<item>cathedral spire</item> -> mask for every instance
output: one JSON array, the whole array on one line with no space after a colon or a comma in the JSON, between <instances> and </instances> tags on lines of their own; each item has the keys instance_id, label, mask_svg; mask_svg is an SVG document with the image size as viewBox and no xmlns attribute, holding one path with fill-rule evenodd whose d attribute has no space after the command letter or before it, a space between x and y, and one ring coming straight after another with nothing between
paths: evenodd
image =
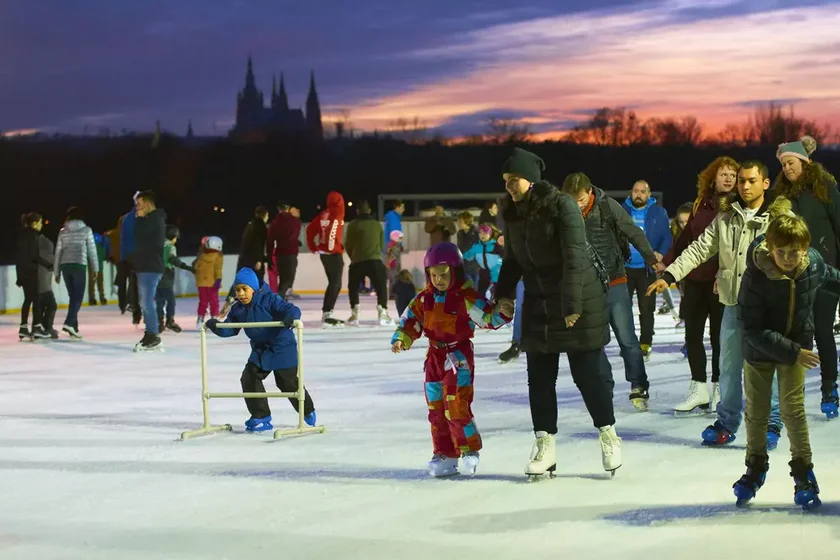
<instances>
[{"instance_id":1,"label":"cathedral spire","mask_svg":"<svg viewBox=\"0 0 840 560\"><path fill-rule=\"evenodd\" d=\"M191 123L191 119L188 120L188 125L186 134L186 138L193 138L194 136L193 128Z\"/></svg>"},{"instance_id":2,"label":"cathedral spire","mask_svg":"<svg viewBox=\"0 0 840 560\"><path fill-rule=\"evenodd\" d=\"M255 88L256 87L255 83L255 79L253 69L252 57L249 55L247 63L246 80L246 89L251 87Z\"/></svg>"},{"instance_id":3,"label":"cathedral spire","mask_svg":"<svg viewBox=\"0 0 840 560\"><path fill-rule=\"evenodd\" d=\"M278 94L278 109L285 112L289 110L288 99L285 87L284 80L284 76L283 72L281 72L279 89Z\"/></svg>"},{"instance_id":4,"label":"cathedral spire","mask_svg":"<svg viewBox=\"0 0 840 560\"><path fill-rule=\"evenodd\" d=\"M306 120L309 128L316 137L323 138L323 129L320 105L315 84L314 70L311 70L310 86L306 104Z\"/></svg>"}]
</instances>

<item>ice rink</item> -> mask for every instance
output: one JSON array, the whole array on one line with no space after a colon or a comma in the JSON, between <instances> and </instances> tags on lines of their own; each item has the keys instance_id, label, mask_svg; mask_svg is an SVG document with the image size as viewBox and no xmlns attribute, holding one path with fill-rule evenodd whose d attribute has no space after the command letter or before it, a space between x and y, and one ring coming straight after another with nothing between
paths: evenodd
<instances>
[{"instance_id":1,"label":"ice rink","mask_svg":"<svg viewBox=\"0 0 840 560\"><path fill-rule=\"evenodd\" d=\"M793 504L786 433L771 457L767 482L749 509L736 510L731 486L744 471L744 431L724 450L700 447L700 432L714 417L674 418L672 408L687 392L690 371L679 350L683 336L669 316L657 316L654 352L647 368L652 383L649 413L634 412L615 342L608 349L616 379L617 432L623 439L623 466L612 480L602 469L598 438L562 359L559 386L558 478L527 484L523 471L533 442L528 405L524 354L515 364L499 365L496 356L508 346L511 330L476 334L476 417L485 444L476 478L433 480L425 472L431 449L422 375L425 341L399 356L389 353L390 328L375 326L375 301L362 295L364 327L337 330L306 329L304 350L307 384L327 433L273 441L270 433L246 434L241 423L249 416L241 400L211 400L213 423L232 423L235 431L179 442L179 433L201 425L199 342L194 320L195 300L178 300L178 318L185 332L164 334L165 353L133 354L132 347L142 336L114 306L81 309L80 326L85 341L17 342L18 315L0 315L0 560L98 559L458 559L646 559L742 558L815 560L840 556L840 419L830 423L819 412L819 374L812 370L806 383L808 418L823 507L807 514ZM239 377L249 353L247 338L221 339L209 337L210 387L216 391L239 391ZM297 418L287 401L271 400L275 425L293 425ZM303 297L303 319L313 328L320 317L320 296ZM345 295L337 306L341 319L350 313ZM56 322L59 327L66 311L59 310Z\"/></svg>"}]
</instances>

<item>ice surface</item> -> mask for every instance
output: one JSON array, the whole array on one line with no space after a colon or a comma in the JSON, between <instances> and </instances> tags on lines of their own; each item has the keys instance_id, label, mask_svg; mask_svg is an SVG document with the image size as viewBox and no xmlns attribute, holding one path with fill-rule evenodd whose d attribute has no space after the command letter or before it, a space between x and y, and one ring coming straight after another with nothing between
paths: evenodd
<instances>
[{"instance_id":1,"label":"ice surface","mask_svg":"<svg viewBox=\"0 0 840 560\"><path fill-rule=\"evenodd\" d=\"M389 353L390 328L375 326L375 301L362 295L364 327L325 331L310 327L304 336L307 384L327 434L272 441L270 434L243 434L247 412L241 400L211 401L213 423L232 423L236 430L180 443L178 434L201 425L199 348L191 300L178 300L179 319L186 332L164 335L165 354L135 354L130 351L142 335L113 306L81 310L82 342L17 343L17 316L0 316L0 556L4 560L97 559L435 559L545 559L836 558L840 551L840 421L828 422L819 412L819 375L811 371L806 384L808 416L817 473L824 503L820 511L806 514L793 505L786 437L772 455L767 483L749 510L736 510L731 485L743 472L743 429L725 450L700 447L700 433L713 417L673 418L671 407L684 397L689 381L688 365L679 352L682 336L669 317L658 316L654 352L647 368L652 381L650 413L634 413L614 341L608 349L616 379L617 432L624 438L624 464L612 481L602 470L597 436L562 359L559 386L558 478L527 484L523 472L532 442L524 359L500 366L495 357L506 348L511 330L476 335L476 418L485 442L476 479L429 480L424 467L431 454L422 375L425 343L398 357ZM248 351L245 337L209 340L211 390L236 392ZM297 419L288 402L272 400L275 425L293 425ZM305 297L300 304L311 327L320 316L320 297ZM350 312L345 296L338 301L339 318Z\"/></svg>"}]
</instances>

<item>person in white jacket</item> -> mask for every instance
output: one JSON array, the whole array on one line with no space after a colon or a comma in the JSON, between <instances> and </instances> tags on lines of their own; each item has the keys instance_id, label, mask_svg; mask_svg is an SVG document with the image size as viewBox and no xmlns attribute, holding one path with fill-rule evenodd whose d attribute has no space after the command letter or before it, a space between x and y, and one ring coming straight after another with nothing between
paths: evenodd
<instances>
[{"instance_id":1,"label":"person in white jacket","mask_svg":"<svg viewBox=\"0 0 840 560\"><path fill-rule=\"evenodd\" d=\"M69 300L67 313L62 330L68 334L71 338L78 339L82 338L79 332L78 319L78 314L84 298L89 265L91 272L98 273L99 269L97 253L93 233L82 219L82 211L76 206L68 208L66 221L58 236L55 252L54 272L56 284L63 278L67 289Z\"/></svg>"},{"instance_id":2,"label":"person in white jacket","mask_svg":"<svg viewBox=\"0 0 840 560\"><path fill-rule=\"evenodd\" d=\"M720 335L721 344L720 365L720 396L712 396L712 402L717 402L717 421L702 432L703 445L719 446L733 441L742 420L743 402L742 377L743 367L742 334L737 315L737 300L742 276L746 269L747 251L752 241L765 232L769 224L768 199L764 196L770 184L767 167L759 161L748 161L741 164L738 174L737 187L738 195L734 200L722 199L719 213L701 236L690 245L663 273L663 277L650 286L648 293L665 291L672 283L680 281L691 271L714 256L719 255L719 268L717 279L719 300L724 306ZM778 386L774 384L774 390L768 430L768 447L773 448L778 440L782 424L779 408ZM708 395L701 395L706 385L693 382L692 391L700 409L704 408L701 403L708 403Z\"/></svg>"}]
</instances>

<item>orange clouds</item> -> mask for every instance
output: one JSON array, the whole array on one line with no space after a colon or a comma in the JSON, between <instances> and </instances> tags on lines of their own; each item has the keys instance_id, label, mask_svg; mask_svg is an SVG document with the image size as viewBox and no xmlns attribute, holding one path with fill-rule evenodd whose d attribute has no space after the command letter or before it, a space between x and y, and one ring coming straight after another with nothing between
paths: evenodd
<instances>
[{"instance_id":1,"label":"orange clouds","mask_svg":"<svg viewBox=\"0 0 840 560\"><path fill-rule=\"evenodd\" d=\"M366 130L383 129L398 118L419 118L429 126L440 126L459 116L496 110L520 111L538 115L531 122L547 122L540 135L562 133L558 121L581 120L581 110L620 105L635 108L640 117L695 115L711 133L729 122L743 122L752 110L749 104L757 100L794 100L798 114L840 127L840 4L740 15L725 15L731 2L721 1L700 4L684 1L668 2L665 8L638 10L617 15L591 14L541 19L491 27L459 37L454 44L410 54L416 57L436 57L478 60L477 69L460 76L422 85L407 93L372 100L351 108L353 125ZM707 7L717 5L721 17L690 22L683 10L693 5Z\"/></svg>"}]
</instances>

